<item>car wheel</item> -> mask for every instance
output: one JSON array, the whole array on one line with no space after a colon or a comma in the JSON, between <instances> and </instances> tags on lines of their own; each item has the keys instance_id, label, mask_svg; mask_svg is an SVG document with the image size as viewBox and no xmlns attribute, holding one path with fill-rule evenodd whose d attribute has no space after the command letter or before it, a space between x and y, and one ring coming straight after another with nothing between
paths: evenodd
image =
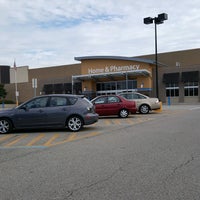
<instances>
[{"instance_id":1,"label":"car wheel","mask_svg":"<svg viewBox=\"0 0 200 200\"><path fill-rule=\"evenodd\" d=\"M0 119L0 134L2 134L9 133L12 129L12 122L11 124L10 120L6 119Z\"/></svg>"},{"instance_id":2,"label":"car wheel","mask_svg":"<svg viewBox=\"0 0 200 200\"><path fill-rule=\"evenodd\" d=\"M140 106L139 111L141 114L148 114L150 110L149 106L145 104L144 104Z\"/></svg>"},{"instance_id":3,"label":"car wheel","mask_svg":"<svg viewBox=\"0 0 200 200\"><path fill-rule=\"evenodd\" d=\"M83 120L78 116L72 116L68 119L67 123L67 127L71 130L69 131L75 131L73 132L78 131L82 128L83 124Z\"/></svg>"},{"instance_id":4,"label":"car wheel","mask_svg":"<svg viewBox=\"0 0 200 200\"><path fill-rule=\"evenodd\" d=\"M121 111L120 109L119 116L119 117L124 118L128 117L129 113L127 109L122 109Z\"/></svg>"}]
</instances>

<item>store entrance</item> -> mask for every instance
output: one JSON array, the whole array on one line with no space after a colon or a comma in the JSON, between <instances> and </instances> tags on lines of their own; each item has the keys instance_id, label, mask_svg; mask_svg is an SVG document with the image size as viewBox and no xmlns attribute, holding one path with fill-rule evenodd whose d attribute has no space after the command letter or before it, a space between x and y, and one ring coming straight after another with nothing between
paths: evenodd
<instances>
[{"instance_id":1,"label":"store entrance","mask_svg":"<svg viewBox=\"0 0 200 200\"><path fill-rule=\"evenodd\" d=\"M96 90L97 96L100 95L119 94L118 93L125 91L136 91L137 89L137 80L124 80L120 81L114 81L104 82L100 82L96 83Z\"/></svg>"}]
</instances>

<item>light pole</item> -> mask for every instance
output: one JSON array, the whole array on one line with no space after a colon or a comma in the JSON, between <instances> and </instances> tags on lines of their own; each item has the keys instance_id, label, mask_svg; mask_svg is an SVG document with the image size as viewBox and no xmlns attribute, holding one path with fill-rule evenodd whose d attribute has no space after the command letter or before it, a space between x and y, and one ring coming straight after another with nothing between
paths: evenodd
<instances>
[{"instance_id":1,"label":"light pole","mask_svg":"<svg viewBox=\"0 0 200 200\"><path fill-rule=\"evenodd\" d=\"M159 94L158 81L158 66L157 51L157 26L158 24L162 24L164 21L168 19L168 15L165 13L161 13L163 14L159 14L158 17L153 17L155 18L150 17L144 18L144 24L149 25L147 24L152 24L154 21L155 27L155 54L156 70L156 97L159 98Z\"/></svg>"}]
</instances>

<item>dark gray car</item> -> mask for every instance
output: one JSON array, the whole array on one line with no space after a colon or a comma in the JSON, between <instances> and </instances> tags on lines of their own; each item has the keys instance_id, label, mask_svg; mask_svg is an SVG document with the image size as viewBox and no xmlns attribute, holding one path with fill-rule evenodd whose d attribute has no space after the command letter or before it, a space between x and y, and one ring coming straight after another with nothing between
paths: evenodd
<instances>
[{"instance_id":1,"label":"dark gray car","mask_svg":"<svg viewBox=\"0 0 200 200\"><path fill-rule=\"evenodd\" d=\"M65 94L61 95L54 94L52 95L47 95L36 97L26 102L15 108L7 110L0 111L0 133L6 133L10 132L14 129L25 129L48 128L67 128L73 131L78 131L85 125L89 125L94 123L98 121L98 115L99 114L95 113L94 107L90 101L86 99L83 95L69 95Z\"/></svg>"}]
</instances>

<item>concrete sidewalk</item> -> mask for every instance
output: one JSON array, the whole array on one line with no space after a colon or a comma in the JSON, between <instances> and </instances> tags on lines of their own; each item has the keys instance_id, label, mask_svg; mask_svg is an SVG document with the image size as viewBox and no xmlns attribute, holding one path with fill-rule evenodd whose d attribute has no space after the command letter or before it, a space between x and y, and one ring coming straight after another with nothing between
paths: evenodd
<instances>
[{"instance_id":1,"label":"concrete sidewalk","mask_svg":"<svg viewBox=\"0 0 200 200\"><path fill-rule=\"evenodd\" d=\"M200 109L200 104L183 104L169 105L164 105L166 104L162 105L162 109L165 110L187 110L196 109Z\"/></svg>"},{"instance_id":2,"label":"concrete sidewalk","mask_svg":"<svg viewBox=\"0 0 200 200\"><path fill-rule=\"evenodd\" d=\"M0 110L8 109L16 107L16 104L3 104L5 105L0 104Z\"/></svg>"}]
</instances>

